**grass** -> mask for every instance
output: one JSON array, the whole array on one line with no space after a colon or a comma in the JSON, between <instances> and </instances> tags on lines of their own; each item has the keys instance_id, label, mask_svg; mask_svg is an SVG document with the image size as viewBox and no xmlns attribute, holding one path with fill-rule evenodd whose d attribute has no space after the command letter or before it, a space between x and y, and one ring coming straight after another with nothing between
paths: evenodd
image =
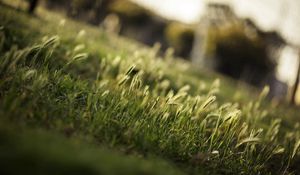
<instances>
[{"instance_id":1,"label":"grass","mask_svg":"<svg viewBox=\"0 0 300 175\"><path fill-rule=\"evenodd\" d=\"M87 144L83 144L81 140L69 139L67 140L58 133L49 133L44 131L35 129L35 130L22 129L14 127L10 128L6 126L1 126L1 145L0 150L1 162L1 174L83 174L138 174L171 174L169 175L178 174L178 175L183 174L176 168L165 161L154 157L143 158L139 158L135 156L128 155L126 156L119 153L113 152L109 149L98 146L93 146ZM12 130L15 129L22 132L22 133L14 131ZM84 138L85 142L91 142L85 138Z\"/></svg>"},{"instance_id":2,"label":"grass","mask_svg":"<svg viewBox=\"0 0 300 175\"><path fill-rule=\"evenodd\" d=\"M0 8L0 51L0 113L1 119L0 140L1 174L65 174L69 173L86 174L291 174L300 172L298 165L300 159L299 154L300 136L298 119L296 110L279 106L274 107L264 100L269 88L267 87L260 94L245 88L236 89L236 82L216 74L204 71L194 71L188 62L173 59L172 55L167 55L163 58L159 58L157 47L149 48L128 39L106 33L100 29L67 19L62 16L40 8L36 18L2 4Z\"/></svg>"}]
</instances>

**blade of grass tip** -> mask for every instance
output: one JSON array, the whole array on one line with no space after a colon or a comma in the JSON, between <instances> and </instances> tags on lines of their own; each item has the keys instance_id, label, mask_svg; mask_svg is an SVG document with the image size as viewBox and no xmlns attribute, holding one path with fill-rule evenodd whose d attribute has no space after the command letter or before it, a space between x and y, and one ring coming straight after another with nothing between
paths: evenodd
<instances>
[{"instance_id":1,"label":"blade of grass tip","mask_svg":"<svg viewBox=\"0 0 300 175\"><path fill-rule=\"evenodd\" d=\"M265 86L261 92L259 96L259 101L263 100L269 93L270 89L270 87L269 86Z\"/></svg>"},{"instance_id":2,"label":"blade of grass tip","mask_svg":"<svg viewBox=\"0 0 300 175\"><path fill-rule=\"evenodd\" d=\"M118 81L118 85L120 86L127 82L130 78L128 75L126 75Z\"/></svg>"},{"instance_id":3,"label":"blade of grass tip","mask_svg":"<svg viewBox=\"0 0 300 175\"><path fill-rule=\"evenodd\" d=\"M210 96L210 98L209 96L201 106L201 109L204 109L216 100L216 96Z\"/></svg>"},{"instance_id":4,"label":"blade of grass tip","mask_svg":"<svg viewBox=\"0 0 300 175\"><path fill-rule=\"evenodd\" d=\"M17 65L25 63L26 59L27 59L29 54L32 52L32 48L28 48L24 49L19 55L19 58L16 60L16 64L19 64Z\"/></svg>"},{"instance_id":5,"label":"blade of grass tip","mask_svg":"<svg viewBox=\"0 0 300 175\"><path fill-rule=\"evenodd\" d=\"M192 106L192 110L194 111L198 105L198 104L200 100L200 96L198 95L194 98L194 102Z\"/></svg>"},{"instance_id":6,"label":"blade of grass tip","mask_svg":"<svg viewBox=\"0 0 300 175\"><path fill-rule=\"evenodd\" d=\"M211 86L213 88L219 88L220 86L220 79L218 78L216 79L215 79Z\"/></svg>"},{"instance_id":7,"label":"blade of grass tip","mask_svg":"<svg viewBox=\"0 0 300 175\"><path fill-rule=\"evenodd\" d=\"M262 140L260 138L256 138L254 137L252 138L248 138L244 139L234 147L237 148L246 143L255 143L253 144L258 143Z\"/></svg>"},{"instance_id":8,"label":"blade of grass tip","mask_svg":"<svg viewBox=\"0 0 300 175\"><path fill-rule=\"evenodd\" d=\"M294 158L297 153L297 151L300 147L300 140L298 140L295 144L292 154L291 158Z\"/></svg>"},{"instance_id":9,"label":"blade of grass tip","mask_svg":"<svg viewBox=\"0 0 300 175\"><path fill-rule=\"evenodd\" d=\"M86 60L84 59L88 58L88 54L86 53L80 53L82 54L78 54L73 57L64 67L63 69L64 69L74 62L77 61Z\"/></svg>"},{"instance_id":10,"label":"blade of grass tip","mask_svg":"<svg viewBox=\"0 0 300 175\"><path fill-rule=\"evenodd\" d=\"M79 61L84 60L88 58L88 54L86 53L81 53L76 55L72 58L72 62L77 61Z\"/></svg>"},{"instance_id":11,"label":"blade of grass tip","mask_svg":"<svg viewBox=\"0 0 300 175\"><path fill-rule=\"evenodd\" d=\"M284 148L280 147L276 149L273 151L273 154L281 154L286 150Z\"/></svg>"},{"instance_id":12,"label":"blade of grass tip","mask_svg":"<svg viewBox=\"0 0 300 175\"><path fill-rule=\"evenodd\" d=\"M211 133L210 142L209 150L212 150L213 143L215 139L216 134L217 136L218 129L220 125L221 116L219 114L218 117L216 125L212 134Z\"/></svg>"},{"instance_id":13,"label":"blade of grass tip","mask_svg":"<svg viewBox=\"0 0 300 175\"><path fill-rule=\"evenodd\" d=\"M35 69L31 69L27 71L26 71L24 75L22 77L23 80L27 80L32 78L36 76L37 75L37 71Z\"/></svg>"},{"instance_id":14,"label":"blade of grass tip","mask_svg":"<svg viewBox=\"0 0 300 175\"><path fill-rule=\"evenodd\" d=\"M30 49L30 53L35 52L36 52L42 48L42 46L40 45L34 45L36 46L32 46Z\"/></svg>"},{"instance_id":15,"label":"blade of grass tip","mask_svg":"<svg viewBox=\"0 0 300 175\"><path fill-rule=\"evenodd\" d=\"M12 53L8 54L3 57L1 57L0 73L0 77L2 77L2 75L4 75L8 69L9 66L12 61L11 62Z\"/></svg>"},{"instance_id":16,"label":"blade of grass tip","mask_svg":"<svg viewBox=\"0 0 300 175\"><path fill-rule=\"evenodd\" d=\"M1 25L0 28L0 51L2 51L5 43L5 36L4 32L2 32L3 27Z\"/></svg>"},{"instance_id":17,"label":"blade of grass tip","mask_svg":"<svg viewBox=\"0 0 300 175\"><path fill-rule=\"evenodd\" d=\"M85 45L84 44L80 44L76 46L73 50L74 52L78 52L84 49L85 47Z\"/></svg>"},{"instance_id":18,"label":"blade of grass tip","mask_svg":"<svg viewBox=\"0 0 300 175\"><path fill-rule=\"evenodd\" d=\"M130 75L134 69L135 69L136 65L132 65L127 71L125 75Z\"/></svg>"},{"instance_id":19,"label":"blade of grass tip","mask_svg":"<svg viewBox=\"0 0 300 175\"><path fill-rule=\"evenodd\" d=\"M59 37L58 36L54 36L52 37L46 41L44 42L43 47L44 48L46 48L56 43L57 41L58 43Z\"/></svg>"},{"instance_id":20,"label":"blade of grass tip","mask_svg":"<svg viewBox=\"0 0 300 175\"><path fill-rule=\"evenodd\" d=\"M31 64L34 64L37 59L40 55L40 52L41 54L43 48L45 48L44 44L40 45L33 46L30 50L30 55L32 52L33 56L30 60Z\"/></svg>"},{"instance_id":21,"label":"blade of grass tip","mask_svg":"<svg viewBox=\"0 0 300 175\"><path fill-rule=\"evenodd\" d=\"M190 89L190 85L186 85L184 86L179 89L179 93L182 92L188 92Z\"/></svg>"}]
</instances>

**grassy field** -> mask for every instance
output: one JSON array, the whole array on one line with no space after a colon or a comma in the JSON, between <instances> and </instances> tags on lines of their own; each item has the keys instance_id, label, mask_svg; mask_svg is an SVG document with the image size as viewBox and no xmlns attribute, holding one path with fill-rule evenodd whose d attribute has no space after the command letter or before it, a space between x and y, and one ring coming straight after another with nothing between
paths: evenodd
<instances>
[{"instance_id":1,"label":"grassy field","mask_svg":"<svg viewBox=\"0 0 300 175\"><path fill-rule=\"evenodd\" d=\"M285 104L278 105L265 100L268 88L259 93L223 76L204 70L197 70L187 62L175 59L172 55L158 56L158 47L149 48L128 39L106 33L100 28L91 26L67 19L62 15L40 8L35 18L13 7L1 4L0 11L0 174L211 174L299 174L300 154L299 156L300 136L299 124L300 118L296 108L288 108Z\"/></svg>"}]
</instances>

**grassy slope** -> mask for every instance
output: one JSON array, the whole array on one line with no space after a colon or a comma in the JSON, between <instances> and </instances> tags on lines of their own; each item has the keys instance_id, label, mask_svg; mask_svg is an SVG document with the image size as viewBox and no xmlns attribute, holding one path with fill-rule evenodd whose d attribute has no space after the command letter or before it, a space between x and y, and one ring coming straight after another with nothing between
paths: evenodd
<instances>
[{"instance_id":1,"label":"grassy slope","mask_svg":"<svg viewBox=\"0 0 300 175\"><path fill-rule=\"evenodd\" d=\"M37 175L42 171L49 173L50 168L62 174L75 171L96 174L102 173L109 174L122 172L126 174L142 173L155 174L196 173L200 171L206 174L215 173L238 174L242 171L246 174L291 171L298 158L291 160L295 143L300 135L294 128L294 121L298 121L295 111L281 109L264 111L272 106L259 107L259 97L244 89L237 92L234 82L221 78L221 85L213 79L220 76L212 73L192 71L188 63L167 57L165 62L156 58L156 50L147 48L126 39L108 35L98 29L69 20L64 21L61 16L43 10L39 11L39 17L33 18L21 12L1 6L0 18L1 34L4 38L1 55L10 50L12 60L20 54L20 62L14 63L5 71L1 71L1 92L0 113L2 117L1 134L1 152L11 150L6 154L1 154L2 164L7 165L2 171L11 171L12 162L19 166L25 161L33 162L34 167L23 166L24 172L36 169ZM280 131L275 135L279 126L278 119L281 113L292 113L286 116ZM224 111L220 111L220 107L227 101L237 101L239 106L231 105L223 106ZM167 94L170 89L178 92L178 99L171 98ZM169 97L174 100L174 105L169 105L163 100ZM189 111L183 109L191 109L193 104L204 110ZM158 156L174 163L168 163L164 160L146 157ZM85 60L79 60L85 57L81 52L90 54ZM132 65L137 65L129 73L125 74ZM182 171L174 169L171 164L176 164ZM54 35L58 35L59 39L48 40ZM211 102L213 95L217 95L217 101ZM242 122L247 123L247 129L243 130ZM291 165L289 169L284 169L289 160ZM201 100L195 104L198 93ZM187 84L190 85L190 89L181 87ZM145 85L149 85L150 90L144 90ZM111 147L109 150L98 147ZM29 60L36 56L38 60ZM13 45L19 48L11 49ZM124 156L125 153L134 156ZM282 153L282 146L286 150ZM238 134L243 131L245 135ZM241 115L238 109L242 109ZM196 120L192 120L195 114ZM18 134L20 130L24 134ZM140 75L141 69L144 73ZM256 136L260 139L258 143Z\"/></svg>"}]
</instances>

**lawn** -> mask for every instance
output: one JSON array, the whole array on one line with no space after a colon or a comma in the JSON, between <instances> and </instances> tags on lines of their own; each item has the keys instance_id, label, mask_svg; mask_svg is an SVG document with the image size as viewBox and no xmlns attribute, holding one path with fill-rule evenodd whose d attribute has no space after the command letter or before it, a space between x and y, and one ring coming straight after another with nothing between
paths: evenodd
<instances>
[{"instance_id":1,"label":"lawn","mask_svg":"<svg viewBox=\"0 0 300 175\"><path fill-rule=\"evenodd\" d=\"M36 16L31 16L20 10L16 10L14 5L5 5L0 3L0 170L0 174L212 174L300 174L298 165L300 161L299 148L300 144L299 115L297 108L275 103L265 99L268 92L267 86L262 92L210 71L197 69L188 62L176 59L171 55L159 55L157 45L150 48L129 39L107 33L103 29L67 19L64 15L39 8Z\"/></svg>"}]
</instances>

